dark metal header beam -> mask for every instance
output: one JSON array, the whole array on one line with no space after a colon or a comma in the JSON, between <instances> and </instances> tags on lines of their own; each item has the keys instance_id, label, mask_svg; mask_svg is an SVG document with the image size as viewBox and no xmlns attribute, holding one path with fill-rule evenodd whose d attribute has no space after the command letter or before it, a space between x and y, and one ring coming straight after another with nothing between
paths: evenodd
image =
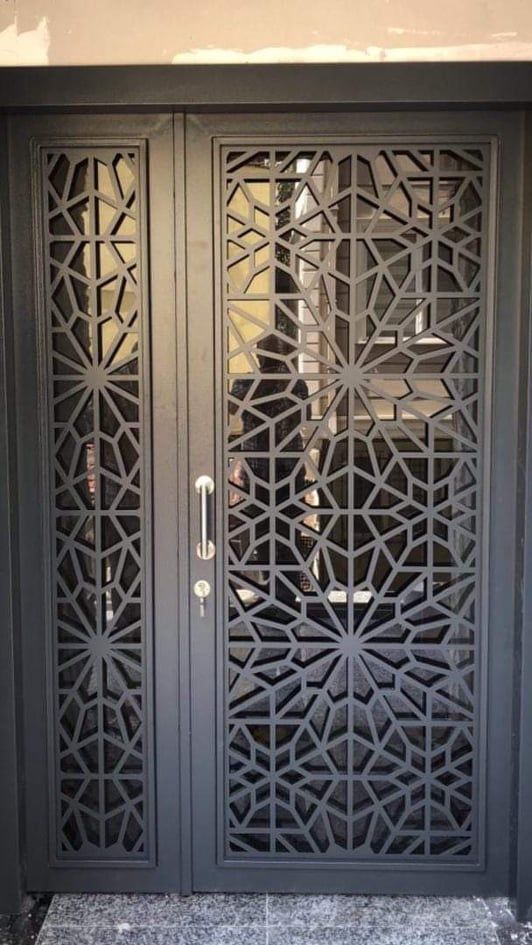
<instances>
[{"instance_id":1,"label":"dark metal header beam","mask_svg":"<svg viewBox=\"0 0 532 945\"><path fill-rule=\"evenodd\" d=\"M477 107L486 108L525 107L532 103L532 62L499 62L461 63L418 63L231 65L45 67L0 68L0 108L18 110L126 108L233 110L304 108L321 109L372 108Z\"/></svg>"}]
</instances>

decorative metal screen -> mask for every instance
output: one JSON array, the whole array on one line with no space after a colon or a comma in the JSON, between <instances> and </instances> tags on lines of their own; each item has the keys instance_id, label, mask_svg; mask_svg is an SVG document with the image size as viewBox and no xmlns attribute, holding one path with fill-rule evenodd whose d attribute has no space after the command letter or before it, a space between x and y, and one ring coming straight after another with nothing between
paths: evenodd
<instances>
[{"instance_id":1,"label":"decorative metal screen","mask_svg":"<svg viewBox=\"0 0 532 945\"><path fill-rule=\"evenodd\" d=\"M52 708L55 818L54 847L59 859L147 859L148 851L147 665L146 660L149 585L148 554L149 490L142 456L150 446L146 419L150 392L145 382L144 319L140 276L142 151L138 148L41 148L43 188L42 233L45 284L44 325L49 415L49 486L51 497L51 567L53 584L52 663L54 701Z\"/></svg>"},{"instance_id":2,"label":"decorative metal screen","mask_svg":"<svg viewBox=\"0 0 532 945\"><path fill-rule=\"evenodd\" d=\"M478 858L479 786L479 596L482 366L486 312L484 293L487 157L484 146L337 144L329 146L224 147L222 193L224 230L225 460L227 473L224 566L228 588L225 618L225 854L231 858L302 857L339 859L444 858L461 862Z\"/></svg>"}]
</instances>

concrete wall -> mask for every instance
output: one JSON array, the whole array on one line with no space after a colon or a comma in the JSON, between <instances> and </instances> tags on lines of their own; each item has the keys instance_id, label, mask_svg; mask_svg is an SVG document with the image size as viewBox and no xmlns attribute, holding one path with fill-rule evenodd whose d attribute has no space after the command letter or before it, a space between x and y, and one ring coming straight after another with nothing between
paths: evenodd
<instances>
[{"instance_id":1,"label":"concrete wall","mask_svg":"<svg viewBox=\"0 0 532 945\"><path fill-rule=\"evenodd\" d=\"M0 65L44 65L151 63L228 62L532 59L532 0L47 0L0 0Z\"/></svg>"}]
</instances>

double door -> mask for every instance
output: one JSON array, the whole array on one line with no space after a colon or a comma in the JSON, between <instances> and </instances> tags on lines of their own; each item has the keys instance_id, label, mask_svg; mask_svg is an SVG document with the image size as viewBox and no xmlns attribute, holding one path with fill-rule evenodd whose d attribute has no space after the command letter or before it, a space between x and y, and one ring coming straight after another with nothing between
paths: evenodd
<instances>
[{"instance_id":1,"label":"double door","mask_svg":"<svg viewBox=\"0 0 532 945\"><path fill-rule=\"evenodd\" d=\"M512 118L486 115L71 116L11 119L11 181L19 465L23 700L30 887L37 889L175 891L503 892L507 887L510 814L518 299L517 223L519 131Z\"/></svg>"}]
</instances>

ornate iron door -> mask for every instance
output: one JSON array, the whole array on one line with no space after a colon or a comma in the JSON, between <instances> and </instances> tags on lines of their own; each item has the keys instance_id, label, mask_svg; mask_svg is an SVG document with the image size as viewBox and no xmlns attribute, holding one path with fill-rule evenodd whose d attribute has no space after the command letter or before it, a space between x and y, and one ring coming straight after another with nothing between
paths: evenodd
<instances>
[{"instance_id":1,"label":"ornate iron door","mask_svg":"<svg viewBox=\"0 0 532 945\"><path fill-rule=\"evenodd\" d=\"M198 888L384 889L378 870L419 871L408 888L427 888L438 873L472 889L485 865L485 735L489 498L495 182L495 150L486 135L424 133L372 135L275 135L273 120L265 134L227 136L221 123L204 126L198 118L190 133L198 155L203 137L214 139L215 383L198 402L196 422L212 396L216 415L214 465L199 452L192 457L194 471L215 473L217 563L195 559L194 574L217 582L217 611L207 598L204 619L192 599L192 646L199 665L213 667L216 800L209 784L197 788ZM199 249L204 224L193 219L191 210L191 254ZM192 359L198 358L206 341L192 338ZM208 724L197 723L205 752ZM193 696L198 714L205 705L203 692ZM201 168L190 183L191 192L201 186ZM202 319L206 301L194 306L195 318ZM217 663L207 660L216 638Z\"/></svg>"},{"instance_id":2,"label":"ornate iron door","mask_svg":"<svg viewBox=\"0 0 532 945\"><path fill-rule=\"evenodd\" d=\"M514 119L485 116L269 116L171 117L151 115L10 118L14 312L17 389L23 717L29 888L87 891L233 890L500 893L507 888L510 797L518 320L516 232L518 145Z\"/></svg>"},{"instance_id":3,"label":"ornate iron door","mask_svg":"<svg viewBox=\"0 0 532 945\"><path fill-rule=\"evenodd\" d=\"M174 205L166 195L173 190L173 129L170 117L85 117L13 119L13 184L16 203L14 279L21 454L22 608L28 834L29 838L29 889L153 890L180 889L179 724L177 558L177 487L181 457L177 458L174 257Z\"/></svg>"}]
</instances>

